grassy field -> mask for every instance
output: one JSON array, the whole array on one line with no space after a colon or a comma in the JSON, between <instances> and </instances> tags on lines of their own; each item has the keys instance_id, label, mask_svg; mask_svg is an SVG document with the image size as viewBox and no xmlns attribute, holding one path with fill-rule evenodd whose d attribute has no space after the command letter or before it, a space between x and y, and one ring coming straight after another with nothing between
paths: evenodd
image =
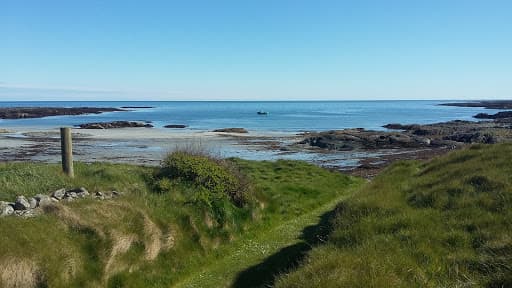
<instances>
[{"instance_id":1,"label":"grassy field","mask_svg":"<svg viewBox=\"0 0 512 288\"><path fill-rule=\"evenodd\" d=\"M512 287L512 144L486 146L482 145L455 152L427 163L415 162L401 162L391 166L369 184L337 206L335 216L331 221L332 229L325 244L313 249L298 269L280 276L275 287L478 287Z\"/></svg>"},{"instance_id":2,"label":"grassy field","mask_svg":"<svg viewBox=\"0 0 512 288\"><path fill-rule=\"evenodd\" d=\"M90 199L51 206L43 216L27 219L15 217L0 218L0 288L18 285L22 287L171 287L177 285L187 287L196 283L217 287L249 281L265 274L265 281L272 281L273 271L284 269L288 262L270 263L266 269L253 274L249 268L275 252L292 244L300 244L303 240L297 238L304 227L317 221L320 214L332 207L337 200L349 195L363 181L297 161L258 162L230 159L228 169L216 167L214 163L188 160L184 163L202 173L169 174L166 169L101 163L91 164L75 163L76 179L70 179L61 174L59 165L28 163L0 163L0 200L12 200L17 195L31 196L40 193L49 193L60 188L86 187L90 192L115 190L127 192L121 198L101 201ZM202 170L226 180L234 168L238 169L236 176L243 176L244 183L233 182L237 189L247 189L242 198L229 187L225 187L215 178L203 178ZM226 281L204 277L213 267L224 273ZM289 254L293 261L306 250L297 250ZM242 252L243 257L234 257Z\"/></svg>"}]
</instances>

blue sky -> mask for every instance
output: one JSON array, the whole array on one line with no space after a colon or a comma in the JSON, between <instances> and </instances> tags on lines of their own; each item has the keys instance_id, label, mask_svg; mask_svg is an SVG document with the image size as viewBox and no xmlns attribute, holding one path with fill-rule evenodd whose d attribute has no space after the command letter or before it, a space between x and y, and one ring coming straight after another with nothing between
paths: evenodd
<instances>
[{"instance_id":1,"label":"blue sky","mask_svg":"<svg viewBox=\"0 0 512 288\"><path fill-rule=\"evenodd\" d=\"M346 1L260 0L114 1L0 0L0 100L235 100L336 99L512 99L512 1L480 0L412 0Z\"/></svg>"}]
</instances>

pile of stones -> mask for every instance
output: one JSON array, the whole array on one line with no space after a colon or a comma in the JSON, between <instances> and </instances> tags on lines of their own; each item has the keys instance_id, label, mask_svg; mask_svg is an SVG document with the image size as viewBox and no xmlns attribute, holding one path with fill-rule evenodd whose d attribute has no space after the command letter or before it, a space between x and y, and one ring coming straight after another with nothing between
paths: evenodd
<instances>
[{"instance_id":1,"label":"pile of stones","mask_svg":"<svg viewBox=\"0 0 512 288\"><path fill-rule=\"evenodd\" d=\"M22 195L21 196L17 196L15 202L10 202L0 201L0 217L9 216L32 217L36 216L42 213L44 207L60 202L69 202L81 199L90 198L101 200L111 199L122 195L123 193L117 191L89 193L87 189L83 187L79 188L71 189L68 190L64 188L55 191L49 195L43 194L38 194L32 197L28 198Z\"/></svg>"}]
</instances>

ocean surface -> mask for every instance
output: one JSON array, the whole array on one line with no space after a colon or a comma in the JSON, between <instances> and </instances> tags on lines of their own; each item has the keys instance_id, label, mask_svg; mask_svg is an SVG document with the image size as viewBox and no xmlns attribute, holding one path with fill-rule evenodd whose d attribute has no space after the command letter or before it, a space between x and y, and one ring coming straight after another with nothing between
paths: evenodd
<instances>
[{"instance_id":1,"label":"ocean surface","mask_svg":"<svg viewBox=\"0 0 512 288\"><path fill-rule=\"evenodd\" d=\"M169 124L181 124L188 125L187 129L197 131L207 131L218 128L241 127L254 131L296 132L305 131L318 131L348 128L359 128L383 130L382 126L389 123L416 124L433 123L458 119L463 120L475 120L472 116L481 112L490 112L483 108L456 107L440 106L439 104L455 101L304 101L268 102L238 102L234 101L226 102L191 101L153 102L106 102L0 102L0 107L113 107L118 108L124 106L151 106L155 108L141 109L128 109L132 111L73 116L56 116L34 119L0 120L0 127L19 127L52 128L64 126L72 126L85 123L123 120L136 121L151 121L156 128ZM258 115L257 111L266 111L269 115Z\"/></svg>"}]
</instances>

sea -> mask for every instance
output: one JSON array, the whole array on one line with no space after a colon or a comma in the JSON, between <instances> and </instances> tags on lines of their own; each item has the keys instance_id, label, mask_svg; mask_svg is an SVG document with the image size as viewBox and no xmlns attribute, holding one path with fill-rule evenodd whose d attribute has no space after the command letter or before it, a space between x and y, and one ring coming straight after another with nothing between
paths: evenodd
<instances>
[{"instance_id":1,"label":"sea","mask_svg":"<svg viewBox=\"0 0 512 288\"><path fill-rule=\"evenodd\" d=\"M382 126L389 123L413 124L423 124L441 122L453 120L467 120L474 121L473 115L482 112L490 112L483 108L441 106L441 104L455 101L445 101L214 101L111 101L36 102L0 102L0 107L111 107L118 108L128 106L148 106L153 108L134 108L127 111L73 116L56 116L34 119L0 120L0 127L16 127L53 128L65 126L73 126L85 123L125 120L130 121L144 121L151 122L157 129L170 124L178 124L187 125L186 129L196 131L209 131L220 128L238 127L257 132L287 132L294 133L306 131L320 131L349 128L361 128L379 130L384 130ZM267 112L267 115L258 115L259 111Z\"/></svg>"}]
</instances>

